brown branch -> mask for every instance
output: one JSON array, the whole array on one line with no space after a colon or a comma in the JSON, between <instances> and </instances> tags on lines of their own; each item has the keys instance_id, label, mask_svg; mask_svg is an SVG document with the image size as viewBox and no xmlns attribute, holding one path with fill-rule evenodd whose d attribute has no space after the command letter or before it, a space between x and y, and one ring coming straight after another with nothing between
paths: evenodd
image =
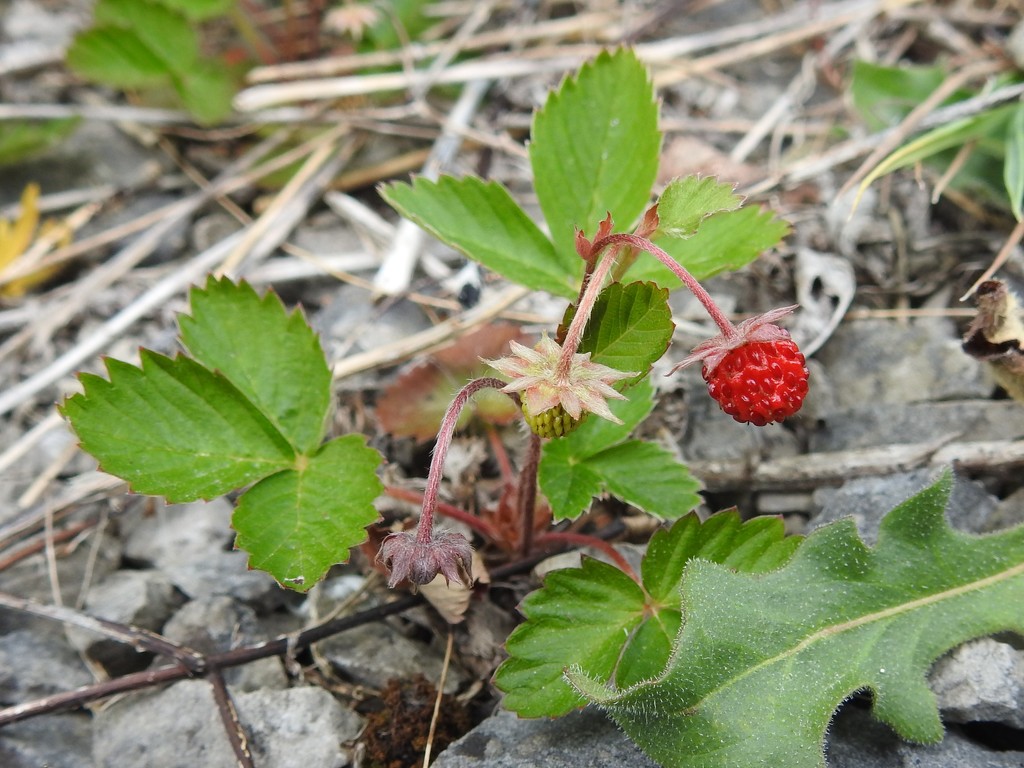
<instances>
[{"instance_id":1,"label":"brown branch","mask_svg":"<svg viewBox=\"0 0 1024 768\"><path fill-rule=\"evenodd\" d=\"M314 643L356 627L399 614L424 602L423 594L408 594L391 602L376 606L352 615L339 617L299 632L280 636L272 640L200 657L203 663L202 674L209 675L211 670L220 671L264 658L289 655L305 649ZM180 664L127 675L34 700L0 710L0 727L42 715L74 708L116 694L129 692L176 681L192 676L192 672ZM490 570L492 581L527 572L552 553L545 552ZM624 528L620 522L609 526L594 535L599 538L611 538L620 534ZM22 611L19 598L7 598L16 604L0 602L0 606Z\"/></svg>"},{"instance_id":2,"label":"brown branch","mask_svg":"<svg viewBox=\"0 0 1024 768\"><path fill-rule=\"evenodd\" d=\"M200 675L206 673L206 663L203 655L187 647L176 643L152 631L91 616L67 607L41 604L34 601L0 592L0 606L70 625L100 634L126 644L139 651L147 651L171 658L178 662L185 675Z\"/></svg>"},{"instance_id":3,"label":"brown branch","mask_svg":"<svg viewBox=\"0 0 1024 768\"><path fill-rule=\"evenodd\" d=\"M221 671L216 668L211 668L206 676L211 683L215 701L230 744L235 754L240 768L255 768L251 753L248 747L248 739L238 717L237 711L226 685Z\"/></svg>"},{"instance_id":4,"label":"brown branch","mask_svg":"<svg viewBox=\"0 0 1024 768\"><path fill-rule=\"evenodd\" d=\"M395 601L315 626L296 634L280 636L273 640L204 656L205 668L220 670L242 665L259 659L283 655L304 649L313 643L352 628L400 613L422 602L420 595L409 595ZM73 708L115 694L138 690L164 683L173 682L191 676L191 672L180 664L125 675L115 679L85 686L0 710L0 726L28 719L40 715Z\"/></svg>"}]
</instances>

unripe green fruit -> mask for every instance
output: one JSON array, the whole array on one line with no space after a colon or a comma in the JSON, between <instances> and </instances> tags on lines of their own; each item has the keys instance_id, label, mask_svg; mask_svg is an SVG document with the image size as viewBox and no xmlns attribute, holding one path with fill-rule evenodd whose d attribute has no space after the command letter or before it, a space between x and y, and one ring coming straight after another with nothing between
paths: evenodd
<instances>
[{"instance_id":1,"label":"unripe green fruit","mask_svg":"<svg viewBox=\"0 0 1024 768\"><path fill-rule=\"evenodd\" d=\"M527 423L535 434L542 438L549 438L562 437L572 432L582 423L584 414L578 419L573 418L560 404L540 413L535 415L531 414L524 402L522 410Z\"/></svg>"}]
</instances>

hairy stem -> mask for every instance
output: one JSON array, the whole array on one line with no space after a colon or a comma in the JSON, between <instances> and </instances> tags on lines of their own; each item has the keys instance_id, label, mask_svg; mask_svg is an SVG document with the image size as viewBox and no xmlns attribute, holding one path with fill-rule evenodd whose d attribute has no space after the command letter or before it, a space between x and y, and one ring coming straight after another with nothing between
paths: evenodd
<instances>
[{"instance_id":1,"label":"hairy stem","mask_svg":"<svg viewBox=\"0 0 1024 768\"><path fill-rule=\"evenodd\" d=\"M423 544L431 542L434 511L436 511L444 461L451 443L455 428L462 410L474 394L482 389L491 388L500 390L507 385L505 381L490 377L483 377L471 381L458 392L445 413L438 434L429 470L426 487L423 497L422 510L416 533L416 541Z\"/></svg>"},{"instance_id":2,"label":"hairy stem","mask_svg":"<svg viewBox=\"0 0 1024 768\"><path fill-rule=\"evenodd\" d=\"M533 547L533 540L537 486L537 478L541 447L541 440L539 436L531 432L525 460L520 473L518 497L519 514L522 527L522 532L520 544L520 553L522 557L528 557Z\"/></svg>"},{"instance_id":3,"label":"hairy stem","mask_svg":"<svg viewBox=\"0 0 1024 768\"><path fill-rule=\"evenodd\" d=\"M486 540L493 541L497 539L499 535L495 528L485 521L465 510L442 501L437 501L435 511L441 515L461 522L473 530ZM413 490L392 486L385 487L385 493L389 496L396 499L422 505L424 497L422 493Z\"/></svg>"},{"instance_id":4,"label":"hairy stem","mask_svg":"<svg viewBox=\"0 0 1024 768\"><path fill-rule=\"evenodd\" d=\"M609 235L593 243L593 250L596 252L610 245L628 245L634 248L645 251L659 260L676 275L701 303L726 338L734 337L737 332L735 327L716 304L706 290L693 276L665 251L646 238L630 234L621 233Z\"/></svg>"},{"instance_id":5,"label":"hairy stem","mask_svg":"<svg viewBox=\"0 0 1024 768\"><path fill-rule=\"evenodd\" d=\"M612 254L608 254L598 265L591 275L581 298L578 304L562 345L562 353L555 371L556 376L560 379L566 379L571 368L573 357L577 352L584 331L605 280L615 261ZM591 252L597 254L600 250L596 248Z\"/></svg>"}]
</instances>

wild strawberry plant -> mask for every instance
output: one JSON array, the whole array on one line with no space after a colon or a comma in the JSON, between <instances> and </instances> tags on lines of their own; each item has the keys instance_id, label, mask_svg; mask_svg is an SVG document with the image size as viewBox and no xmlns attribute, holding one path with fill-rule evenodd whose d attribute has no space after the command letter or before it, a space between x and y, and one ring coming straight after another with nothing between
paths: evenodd
<instances>
[{"instance_id":1,"label":"wild strawberry plant","mask_svg":"<svg viewBox=\"0 0 1024 768\"><path fill-rule=\"evenodd\" d=\"M465 254L510 279L570 300L562 324L533 345L510 340L506 354L488 361L493 372L463 384L441 418L417 526L387 535L377 556L394 587L444 580L472 586L472 542L460 533L434 529L435 514L455 516L500 550L530 553L546 544L580 540L577 534L543 530L545 521L578 517L599 493L609 493L674 525L651 538L639 575L605 543L614 566L585 558L581 567L554 572L521 606L526 620L507 640L508 657L494 676L508 708L526 716L555 716L592 701L600 706L648 753L666 766L822 765L824 732L836 706L857 689L874 690L877 715L912 740L938 739L942 729L923 675L936 656L965 639L1000 630L1024 631L1024 527L980 539L953 532L942 518L950 483L948 476L889 515L874 549L864 546L848 521L827 526L804 540L784 537L780 520L763 518L744 523L734 511L701 522L692 512L700 485L667 450L630 435L655 405L649 371L672 341L668 289L684 284L705 307L719 331L679 363L700 363L711 394L735 419L759 425L792 417L808 389L803 356L778 322L794 309L786 306L733 325L696 279L745 264L778 241L787 228L768 213L745 207L729 186L708 178L677 179L650 205L660 142L653 89L645 69L629 51L603 54L560 87L536 115L529 153L550 238L499 184L470 177L387 185L381 192L396 208ZM180 320L185 353L170 358L143 349L140 367L107 360L107 378L83 373L83 390L61 406L87 450L139 492L185 501L243 489L233 521L239 547L285 586L306 591L361 541L376 518L380 456L357 434L323 441L331 399L330 372L316 338L300 314L242 284L214 278L192 292L190 313ZM526 454L498 504L518 516L520 535L439 501L443 462L463 410L477 393L498 390L515 402L530 429Z\"/></svg>"}]
</instances>

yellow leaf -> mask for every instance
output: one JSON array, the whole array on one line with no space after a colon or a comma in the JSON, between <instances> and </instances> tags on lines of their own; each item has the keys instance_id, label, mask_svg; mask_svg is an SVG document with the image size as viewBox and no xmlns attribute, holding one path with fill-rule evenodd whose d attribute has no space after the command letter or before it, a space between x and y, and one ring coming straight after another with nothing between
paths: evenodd
<instances>
[{"instance_id":1,"label":"yellow leaf","mask_svg":"<svg viewBox=\"0 0 1024 768\"><path fill-rule=\"evenodd\" d=\"M25 189L21 197L21 212L19 218L12 224L5 220L0 220L0 269L4 269L28 248L32 241L39 219L38 206L39 186L31 182Z\"/></svg>"},{"instance_id":2,"label":"yellow leaf","mask_svg":"<svg viewBox=\"0 0 1024 768\"><path fill-rule=\"evenodd\" d=\"M0 218L0 278L4 277L3 272L28 250L37 236L44 253L48 251L55 245L63 246L69 244L71 239L71 229L60 222L46 221L40 228L38 202L40 191L38 184L31 183L26 186L21 198L21 213L14 223ZM0 285L0 296L17 298L25 294L28 290L51 277L59 268L57 264L39 269Z\"/></svg>"}]
</instances>

